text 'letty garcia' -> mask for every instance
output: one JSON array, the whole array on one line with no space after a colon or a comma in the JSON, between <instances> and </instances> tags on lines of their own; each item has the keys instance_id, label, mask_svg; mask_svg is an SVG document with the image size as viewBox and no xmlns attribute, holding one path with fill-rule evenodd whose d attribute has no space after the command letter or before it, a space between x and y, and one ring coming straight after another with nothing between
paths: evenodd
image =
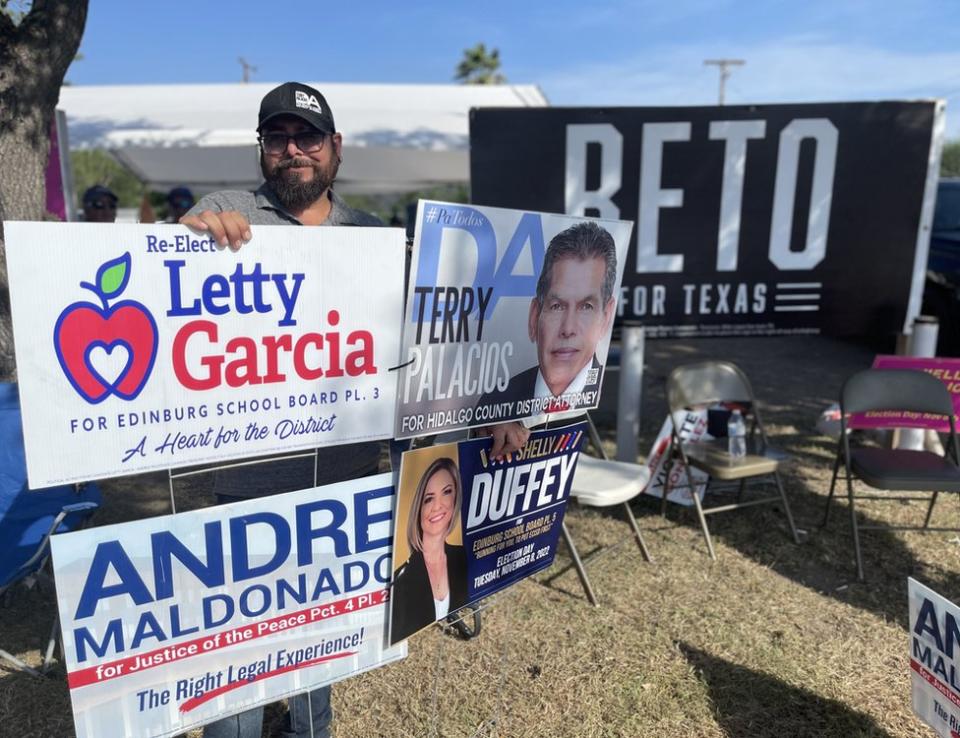
<instances>
[{"instance_id":1,"label":"text 'letty garcia'","mask_svg":"<svg viewBox=\"0 0 960 738\"><path fill-rule=\"evenodd\" d=\"M343 341L337 327L342 319L339 310L331 309L326 312L326 330L261 336L257 338L247 335L234 336L222 342L219 325L211 320L194 320L182 326L177 332L172 345L172 366L177 379L186 389L209 390L225 384L232 387L285 382L290 371L305 380L376 373L373 336L368 330L351 330ZM181 277L185 260L163 261L169 273L170 307L166 313L168 317L220 316L233 312L241 314L282 312L277 327L297 326L294 312L306 274L265 273L259 263L250 264L248 272L240 262L229 275L211 274L204 279L198 294L185 292Z\"/></svg>"}]
</instances>

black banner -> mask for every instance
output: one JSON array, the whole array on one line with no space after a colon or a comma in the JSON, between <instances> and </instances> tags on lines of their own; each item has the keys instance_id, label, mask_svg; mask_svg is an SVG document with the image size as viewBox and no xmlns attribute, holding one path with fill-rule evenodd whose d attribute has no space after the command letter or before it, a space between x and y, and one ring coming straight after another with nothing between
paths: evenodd
<instances>
[{"instance_id":1,"label":"black banner","mask_svg":"<svg viewBox=\"0 0 960 738\"><path fill-rule=\"evenodd\" d=\"M643 321L649 336L760 335L821 332L833 335L880 335L903 330L906 318L918 310L925 265L916 255L922 212L928 219L934 193L928 173L935 121L942 112L935 101L672 108L495 108L471 110L471 183L473 204L636 220L622 284L618 317Z\"/></svg>"}]
</instances>

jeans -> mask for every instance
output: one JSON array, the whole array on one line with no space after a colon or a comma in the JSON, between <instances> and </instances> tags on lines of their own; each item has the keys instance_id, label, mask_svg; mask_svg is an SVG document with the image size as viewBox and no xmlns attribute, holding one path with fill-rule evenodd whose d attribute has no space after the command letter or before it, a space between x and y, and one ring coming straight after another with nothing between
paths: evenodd
<instances>
[{"instance_id":1,"label":"jeans","mask_svg":"<svg viewBox=\"0 0 960 738\"><path fill-rule=\"evenodd\" d=\"M288 703L289 710L281 734L284 738L330 738L330 725L332 718L329 687L321 687L309 693L309 707L307 693L302 693L289 698ZM203 733L204 738L260 738L262 732L263 710L262 706L225 718L204 726ZM311 706L313 714L313 733L311 737L309 715Z\"/></svg>"}]
</instances>

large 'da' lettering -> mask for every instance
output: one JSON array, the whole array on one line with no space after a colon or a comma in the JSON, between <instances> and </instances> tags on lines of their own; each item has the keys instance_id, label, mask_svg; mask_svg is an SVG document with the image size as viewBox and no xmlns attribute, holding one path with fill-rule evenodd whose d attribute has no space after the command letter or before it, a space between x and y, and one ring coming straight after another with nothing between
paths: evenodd
<instances>
[{"instance_id":1,"label":"large 'da' lettering","mask_svg":"<svg viewBox=\"0 0 960 738\"><path fill-rule=\"evenodd\" d=\"M828 118L793 119L780 133L768 254L770 261L781 270L806 270L814 268L825 256L837 153L838 131ZM595 124L569 124L566 129L565 212L576 216L594 208L602 218L620 219L622 214L612 199L621 188L624 170L622 134L610 123ZM684 258L682 254L660 252L658 247L659 213L661 208L680 207L684 204L684 189L662 187L662 162L664 145L690 141L691 127L689 121L643 124L639 188L636 271L640 273L683 272ZM766 138L766 122L762 120L714 121L709 126L709 140L725 141L716 266L718 273L737 270L744 175L749 140ZM792 251L790 241L796 195L800 146L807 138L815 143L815 153L806 240L802 249ZM591 143L600 147L600 183L595 189L586 189L587 151Z\"/></svg>"},{"instance_id":2,"label":"large 'da' lettering","mask_svg":"<svg viewBox=\"0 0 960 738\"><path fill-rule=\"evenodd\" d=\"M469 206L429 204L421 223L419 262L416 267L416 286L411 313L413 322L422 322L425 316L449 314L456 311L440 300L444 292L431 289L447 282L448 277L442 273L442 254L446 251L447 262L455 271L458 284L463 272L473 271L472 289L478 293L491 286L496 286L488 308L481 310L481 300L476 300L464 316L478 312L481 331L484 315L493 315L497 302L504 297L531 297L535 292L537 277L542 267L545 248L541 219L539 213L526 213L522 215L500 259L496 230L485 214Z\"/></svg>"}]
</instances>

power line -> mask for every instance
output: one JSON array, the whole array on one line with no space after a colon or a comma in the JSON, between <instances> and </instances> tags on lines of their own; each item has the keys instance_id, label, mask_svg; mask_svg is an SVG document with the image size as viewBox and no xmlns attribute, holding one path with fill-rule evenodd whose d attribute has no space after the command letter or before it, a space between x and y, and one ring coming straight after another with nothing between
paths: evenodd
<instances>
[{"instance_id":1,"label":"power line","mask_svg":"<svg viewBox=\"0 0 960 738\"><path fill-rule=\"evenodd\" d=\"M238 57L238 61L242 66L243 70L242 75L242 83L249 83L251 74L251 72L257 72L257 67L250 64L242 57Z\"/></svg>"},{"instance_id":2,"label":"power line","mask_svg":"<svg viewBox=\"0 0 960 738\"><path fill-rule=\"evenodd\" d=\"M731 74L730 68L736 66L743 66L746 62L740 59L709 59L703 61L704 65L712 65L718 67L719 75L719 91L718 104L722 106L725 101L725 85L727 80Z\"/></svg>"}]
</instances>

